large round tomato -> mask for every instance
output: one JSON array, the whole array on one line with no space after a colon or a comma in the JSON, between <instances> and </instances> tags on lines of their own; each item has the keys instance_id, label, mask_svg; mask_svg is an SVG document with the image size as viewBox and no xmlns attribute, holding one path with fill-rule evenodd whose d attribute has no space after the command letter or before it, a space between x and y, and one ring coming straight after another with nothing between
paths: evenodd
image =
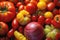
<instances>
[{"instance_id":1,"label":"large round tomato","mask_svg":"<svg viewBox=\"0 0 60 40\"><path fill-rule=\"evenodd\" d=\"M8 25L6 23L2 22L0 22L0 36L5 35L8 31Z\"/></svg>"},{"instance_id":2,"label":"large round tomato","mask_svg":"<svg viewBox=\"0 0 60 40\"><path fill-rule=\"evenodd\" d=\"M0 21L8 22L12 20L14 18L15 14L15 8L13 3L6 1L2 2L0 2Z\"/></svg>"}]
</instances>

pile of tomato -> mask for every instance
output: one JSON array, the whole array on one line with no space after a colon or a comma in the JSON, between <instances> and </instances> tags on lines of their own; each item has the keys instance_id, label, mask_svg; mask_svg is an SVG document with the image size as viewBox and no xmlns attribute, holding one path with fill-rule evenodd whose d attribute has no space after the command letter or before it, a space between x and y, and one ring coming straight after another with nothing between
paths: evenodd
<instances>
[{"instance_id":1,"label":"pile of tomato","mask_svg":"<svg viewBox=\"0 0 60 40\"><path fill-rule=\"evenodd\" d=\"M25 26L31 22L36 22L42 25L44 29L45 27L45 25L51 25L51 23L54 27L55 28L60 29L60 0L0 0L0 40L17 40L17 39L14 35L14 31L16 31L16 30L22 34L24 35L22 36L26 36L24 34L24 30ZM46 39L45 36L41 39L44 40L49 40L51 39ZM60 39L60 36L59 37ZM28 39L28 38L27 37L27 39Z\"/></svg>"}]
</instances>

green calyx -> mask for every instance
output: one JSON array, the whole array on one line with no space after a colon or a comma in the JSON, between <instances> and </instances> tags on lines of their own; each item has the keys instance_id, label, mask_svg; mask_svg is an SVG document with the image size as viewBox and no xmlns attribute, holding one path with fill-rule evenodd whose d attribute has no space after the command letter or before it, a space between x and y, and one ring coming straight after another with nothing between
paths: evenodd
<instances>
[{"instance_id":1,"label":"green calyx","mask_svg":"<svg viewBox=\"0 0 60 40\"><path fill-rule=\"evenodd\" d=\"M3 8L0 6L0 10L2 14L3 13L7 11L8 10L6 6Z\"/></svg>"},{"instance_id":2,"label":"green calyx","mask_svg":"<svg viewBox=\"0 0 60 40\"><path fill-rule=\"evenodd\" d=\"M0 24L0 26L0 31L2 28Z\"/></svg>"}]
</instances>

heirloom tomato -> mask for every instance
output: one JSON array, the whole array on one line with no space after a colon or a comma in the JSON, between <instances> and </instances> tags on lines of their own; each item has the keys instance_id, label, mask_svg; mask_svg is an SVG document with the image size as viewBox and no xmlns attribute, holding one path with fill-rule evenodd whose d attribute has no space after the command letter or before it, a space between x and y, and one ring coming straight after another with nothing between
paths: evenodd
<instances>
[{"instance_id":1,"label":"heirloom tomato","mask_svg":"<svg viewBox=\"0 0 60 40\"><path fill-rule=\"evenodd\" d=\"M52 20L55 20L51 22L54 26L56 28L60 29L60 15L55 15L54 19Z\"/></svg>"},{"instance_id":2,"label":"heirloom tomato","mask_svg":"<svg viewBox=\"0 0 60 40\"><path fill-rule=\"evenodd\" d=\"M6 1L2 1L4 2L0 2L0 21L9 22L14 18L16 13L15 12L15 8L13 3Z\"/></svg>"},{"instance_id":3,"label":"heirloom tomato","mask_svg":"<svg viewBox=\"0 0 60 40\"><path fill-rule=\"evenodd\" d=\"M0 22L0 36L5 35L8 31L8 25L6 23L2 22Z\"/></svg>"}]
</instances>

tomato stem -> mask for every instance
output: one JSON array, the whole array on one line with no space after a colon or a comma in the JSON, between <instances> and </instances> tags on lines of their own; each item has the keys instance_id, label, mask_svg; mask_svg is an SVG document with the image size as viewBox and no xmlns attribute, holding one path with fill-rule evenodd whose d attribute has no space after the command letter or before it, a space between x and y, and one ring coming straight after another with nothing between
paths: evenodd
<instances>
[{"instance_id":1,"label":"tomato stem","mask_svg":"<svg viewBox=\"0 0 60 40\"><path fill-rule=\"evenodd\" d=\"M1 25L0 28L1 30Z\"/></svg>"},{"instance_id":2,"label":"tomato stem","mask_svg":"<svg viewBox=\"0 0 60 40\"><path fill-rule=\"evenodd\" d=\"M0 9L2 12L3 13L7 11L7 7L5 6L4 8L0 7Z\"/></svg>"},{"instance_id":3,"label":"tomato stem","mask_svg":"<svg viewBox=\"0 0 60 40\"><path fill-rule=\"evenodd\" d=\"M56 18L57 22L59 19L57 16Z\"/></svg>"}]
</instances>

